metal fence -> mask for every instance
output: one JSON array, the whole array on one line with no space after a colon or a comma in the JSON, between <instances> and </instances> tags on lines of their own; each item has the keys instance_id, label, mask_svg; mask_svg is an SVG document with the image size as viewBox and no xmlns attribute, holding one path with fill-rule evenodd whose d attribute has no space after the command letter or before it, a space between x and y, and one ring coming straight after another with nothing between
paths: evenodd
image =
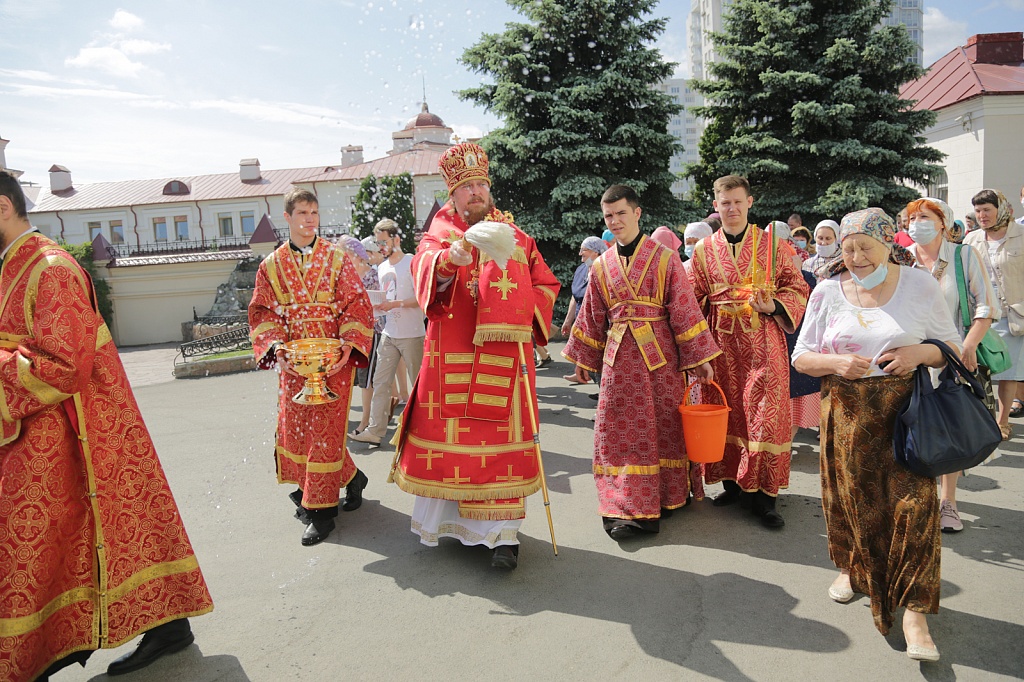
<instances>
[{"instance_id":1,"label":"metal fence","mask_svg":"<svg viewBox=\"0 0 1024 682\"><path fill-rule=\"evenodd\" d=\"M181 344L178 348L179 353L186 363L189 359L230 351L247 349L252 347L249 332L249 328L247 325L230 331L189 342Z\"/></svg>"},{"instance_id":2,"label":"metal fence","mask_svg":"<svg viewBox=\"0 0 1024 682\"><path fill-rule=\"evenodd\" d=\"M217 238L198 240L177 240L142 244L138 246L134 246L127 244L112 245L108 247L108 253L113 258L119 258L158 255L171 255L197 253L224 250L241 250L250 248L249 243L250 235L241 237Z\"/></svg>"}]
</instances>

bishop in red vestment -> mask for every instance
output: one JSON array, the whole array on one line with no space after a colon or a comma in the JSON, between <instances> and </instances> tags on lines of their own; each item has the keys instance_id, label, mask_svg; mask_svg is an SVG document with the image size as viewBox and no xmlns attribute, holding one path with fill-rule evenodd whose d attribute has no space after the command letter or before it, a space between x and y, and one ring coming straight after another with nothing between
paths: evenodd
<instances>
[{"instance_id":1,"label":"bishop in red vestment","mask_svg":"<svg viewBox=\"0 0 1024 682\"><path fill-rule=\"evenodd\" d=\"M747 224L747 213L753 201L746 178L726 175L715 182L715 205L721 215L724 227L696 245L689 272L693 290L723 355L713 362L716 379L725 393L730 407L725 455L721 462L702 465L705 483L723 482L725 491L714 499L717 507L738 502L752 510L767 528L781 528L785 523L775 504L779 490L789 486L791 429L788 353L784 332L793 332L804 315L809 289L787 248L781 248L779 238Z\"/></svg>"},{"instance_id":2,"label":"bishop in red vestment","mask_svg":"<svg viewBox=\"0 0 1024 682\"><path fill-rule=\"evenodd\" d=\"M341 487L347 487L345 512L359 508L368 478L357 468L346 447L347 422L356 363L365 366L372 344L373 329L372 308L360 278L345 252L315 234L319 225L318 201L310 191L294 189L285 197L285 220L289 223L290 239L260 263L248 315L254 352L260 369L281 368L275 455L278 483L298 485L289 496L296 507L295 515L306 526L300 543L309 547L322 541L335 529ZM334 338L343 341L343 355L326 382L339 399L331 403L306 405L291 400L302 389L305 379L290 370L283 343L308 338Z\"/></svg>"},{"instance_id":3,"label":"bishop in red vestment","mask_svg":"<svg viewBox=\"0 0 1024 682\"><path fill-rule=\"evenodd\" d=\"M639 232L641 210L635 190L619 184L608 189L601 201L606 223L615 236L615 245L599 257L592 267L588 287L563 355L577 365L577 380L588 381L591 373L600 372L602 385L595 424L593 470L605 531L618 541L640 532L659 532L660 520L688 503L692 483L700 491L699 469L692 470L686 455L678 406L683 402L688 372L705 379L712 376L710 361L721 353L696 302L677 253Z\"/></svg>"},{"instance_id":4,"label":"bishop in red vestment","mask_svg":"<svg viewBox=\"0 0 1024 682\"><path fill-rule=\"evenodd\" d=\"M29 226L21 187L12 175L0 170L0 242L4 246L0 276L0 608L0 680L26 682L48 675L74 661L83 664L91 651L119 646L146 631L139 648L109 666L110 675L143 668L161 655L187 647L194 639L186 618L212 611L212 600L108 328L98 312L90 278L67 252Z\"/></svg>"},{"instance_id":5,"label":"bishop in red vestment","mask_svg":"<svg viewBox=\"0 0 1024 682\"><path fill-rule=\"evenodd\" d=\"M438 162L452 198L435 216L411 264L418 300L428 319L424 360L396 437L396 458L392 476L400 488L417 496L411 526L425 544L436 545L439 537L455 537L466 545L483 544L496 550L492 562L495 567L514 568L518 560L517 530L525 514L525 497L540 489L540 474L534 447L533 424L538 422L533 361L527 361L529 391L520 373L521 357L532 359L531 341L546 345L559 284L543 260L533 239L513 225L511 216L496 210L490 197L487 158L481 146L466 143L449 149ZM464 231L480 221L505 222L515 230L516 247L505 269L461 241Z\"/></svg>"}]
</instances>

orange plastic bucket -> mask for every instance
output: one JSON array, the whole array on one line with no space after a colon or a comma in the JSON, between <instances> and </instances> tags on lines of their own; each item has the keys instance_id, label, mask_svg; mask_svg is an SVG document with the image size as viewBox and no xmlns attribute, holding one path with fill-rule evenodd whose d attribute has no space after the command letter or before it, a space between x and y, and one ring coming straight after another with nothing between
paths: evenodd
<instances>
[{"instance_id":1,"label":"orange plastic bucket","mask_svg":"<svg viewBox=\"0 0 1024 682\"><path fill-rule=\"evenodd\" d=\"M727 431L729 409L724 393L718 384L713 381L702 382L714 386L722 396L723 405L693 405L689 404L691 388L699 382L693 381L687 386L683 404L678 407L682 421L684 441L688 459L692 462L707 463L721 461L723 457Z\"/></svg>"}]
</instances>

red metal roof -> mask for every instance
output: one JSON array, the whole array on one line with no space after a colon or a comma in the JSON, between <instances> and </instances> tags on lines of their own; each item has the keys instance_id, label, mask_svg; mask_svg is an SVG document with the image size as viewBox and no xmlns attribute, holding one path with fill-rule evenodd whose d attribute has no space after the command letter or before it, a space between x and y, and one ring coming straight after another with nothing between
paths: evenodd
<instances>
[{"instance_id":1,"label":"red metal roof","mask_svg":"<svg viewBox=\"0 0 1024 682\"><path fill-rule=\"evenodd\" d=\"M440 157L449 146L445 145L434 148L428 143L420 143L409 150L367 162L342 168L331 168L315 175L313 174L296 182L312 182L350 180L359 180L371 174L377 177L396 175L407 172L414 176L421 175L435 175L439 173L438 164Z\"/></svg>"},{"instance_id":2,"label":"red metal roof","mask_svg":"<svg viewBox=\"0 0 1024 682\"><path fill-rule=\"evenodd\" d=\"M1024 94L1024 62L998 63L985 63L972 60L976 53L975 47L978 37L983 39L988 36L973 36L967 47L957 47L933 64L925 75L904 85L899 92L902 99L916 100L915 110L937 110L981 95L1007 95Z\"/></svg>"},{"instance_id":3,"label":"red metal roof","mask_svg":"<svg viewBox=\"0 0 1024 682\"><path fill-rule=\"evenodd\" d=\"M58 211L98 209L168 203L174 203L283 195L292 188L293 183L304 177L324 172L326 167L319 167L262 171L262 179L243 182L238 172L209 175L96 183L78 186L53 195L47 187L41 190L30 213L37 213ZM165 195L162 191L171 180L180 180L192 190L187 194Z\"/></svg>"}]
</instances>

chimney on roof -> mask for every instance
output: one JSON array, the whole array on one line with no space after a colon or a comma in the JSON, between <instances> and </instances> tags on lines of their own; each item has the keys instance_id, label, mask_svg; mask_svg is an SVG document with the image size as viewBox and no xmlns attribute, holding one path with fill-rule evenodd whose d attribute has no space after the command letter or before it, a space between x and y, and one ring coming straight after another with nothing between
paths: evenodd
<instances>
[{"instance_id":1,"label":"chimney on roof","mask_svg":"<svg viewBox=\"0 0 1024 682\"><path fill-rule=\"evenodd\" d=\"M341 167L344 168L356 165L363 163L363 147L355 145L348 145L341 148L342 158Z\"/></svg>"},{"instance_id":2,"label":"chimney on roof","mask_svg":"<svg viewBox=\"0 0 1024 682\"><path fill-rule=\"evenodd\" d=\"M249 158L240 160L239 174L241 182L252 182L261 180L260 161L256 158Z\"/></svg>"},{"instance_id":3,"label":"chimney on roof","mask_svg":"<svg viewBox=\"0 0 1024 682\"><path fill-rule=\"evenodd\" d=\"M73 188L71 174L68 168L63 166L54 164L49 170L50 186L50 192L55 193L69 190Z\"/></svg>"},{"instance_id":4,"label":"chimney on roof","mask_svg":"<svg viewBox=\"0 0 1024 682\"><path fill-rule=\"evenodd\" d=\"M972 63L1020 65L1024 60L1024 32L1008 32L1003 33L977 34L969 38L966 47L967 56Z\"/></svg>"}]
</instances>

